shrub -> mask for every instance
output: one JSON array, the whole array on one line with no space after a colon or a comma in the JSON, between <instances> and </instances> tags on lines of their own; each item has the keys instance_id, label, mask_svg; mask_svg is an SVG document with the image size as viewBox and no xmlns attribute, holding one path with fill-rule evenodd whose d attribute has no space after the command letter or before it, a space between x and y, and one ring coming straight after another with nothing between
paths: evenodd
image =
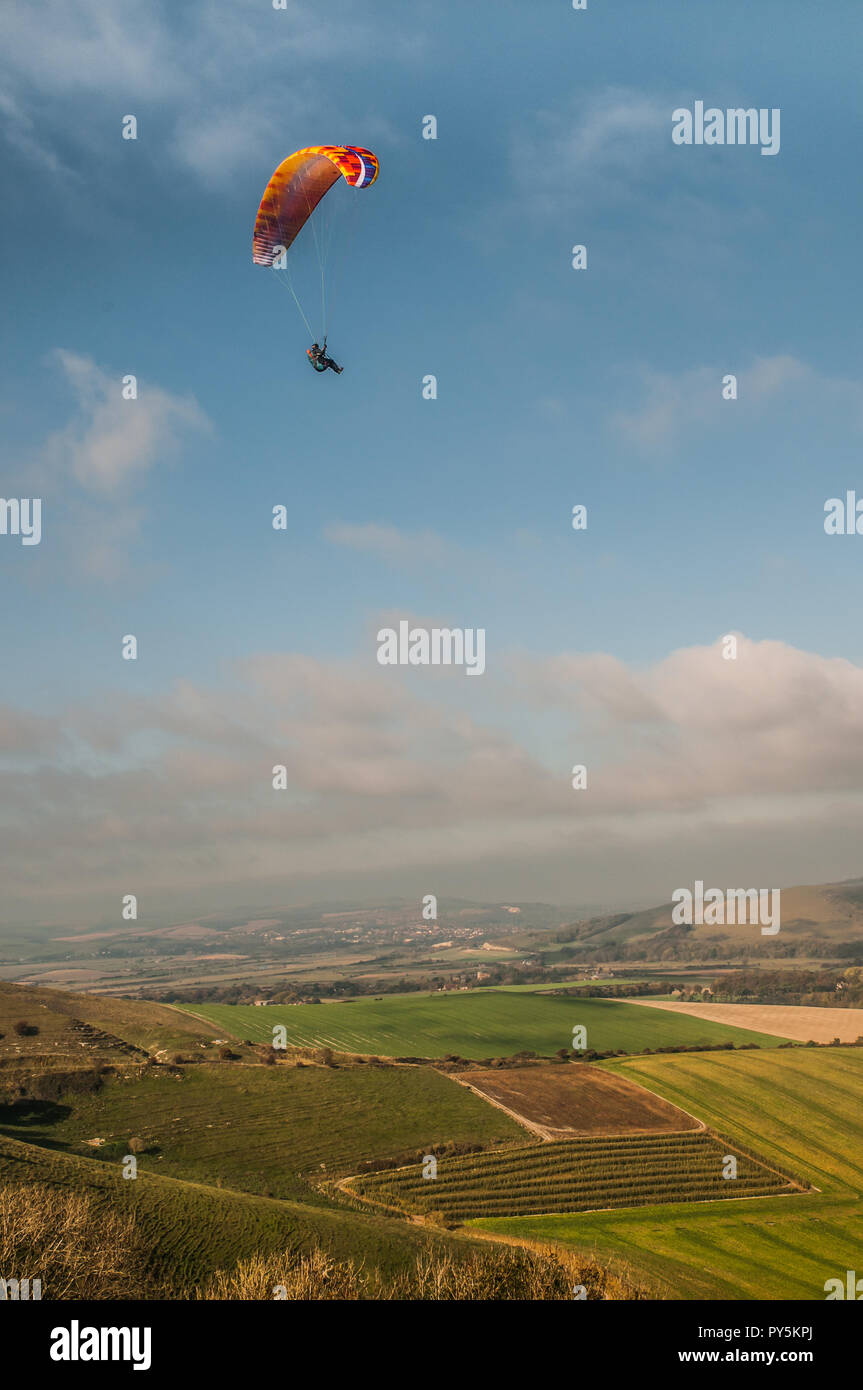
<instances>
[{"instance_id":1,"label":"shrub","mask_svg":"<svg viewBox=\"0 0 863 1390\"><path fill-rule=\"evenodd\" d=\"M444 1213L438 1210L431 1210L426 1213L424 1217L425 1223L432 1226L443 1229L452 1229L457 1223L451 1221L446 1217Z\"/></svg>"},{"instance_id":2,"label":"shrub","mask_svg":"<svg viewBox=\"0 0 863 1390\"><path fill-rule=\"evenodd\" d=\"M24 1037L37 1035L39 1030L36 1026L30 1025L27 1021L19 1020L14 1024L14 1032L19 1036Z\"/></svg>"},{"instance_id":3,"label":"shrub","mask_svg":"<svg viewBox=\"0 0 863 1390\"><path fill-rule=\"evenodd\" d=\"M219 1058L223 1061L229 1061L238 1060L238 1055L228 1046L222 1046L219 1051Z\"/></svg>"}]
</instances>

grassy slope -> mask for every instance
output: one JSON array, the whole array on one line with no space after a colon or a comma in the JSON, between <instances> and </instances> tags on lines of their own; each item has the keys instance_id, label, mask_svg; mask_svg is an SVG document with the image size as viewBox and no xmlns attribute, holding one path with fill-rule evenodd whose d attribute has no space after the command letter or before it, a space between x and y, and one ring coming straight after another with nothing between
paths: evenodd
<instances>
[{"instance_id":1,"label":"grassy slope","mask_svg":"<svg viewBox=\"0 0 863 1390\"><path fill-rule=\"evenodd\" d=\"M41 1182L89 1193L99 1203L134 1210L152 1252L150 1270L174 1280L179 1298L214 1269L230 1267L240 1258L254 1253L307 1248L319 1242L339 1257L365 1260L370 1265L392 1270L411 1261L422 1245L428 1243L416 1229L404 1223L336 1208L324 1209L254 1196L203 1184L186 1182L144 1172L134 1180L122 1180L118 1168L90 1159L55 1153L0 1136L0 1182L26 1183Z\"/></svg>"},{"instance_id":2,"label":"grassy slope","mask_svg":"<svg viewBox=\"0 0 863 1390\"><path fill-rule=\"evenodd\" d=\"M522 1127L451 1080L427 1068L274 1068L205 1065L187 1068L182 1080L165 1073L134 1080L112 1079L96 1094L64 1097L59 1117L56 1110L28 1116L13 1126L14 1111L0 1120L0 1134L82 1153L81 1140L97 1137L107 1140L105 1158L114 1161L127 1151L129 1137L139 1137L158 1146L158 1152L139 1156L139 1169L210 1183L218 1181L245 1191L317 1201L301 1175L325 1177L351 1172L366 1158L387 1156L452 1139L487 1144L497 1141L526 1142Z\"/></svg>"},{"instance_id":3,"label":"grassy slope","mask_svg":"<svg viewBox=\"0 0 863 1390\"><path fill-rule=\"evenodd\" d=\"M732 1041L774 1046L780 1041L770 1036L684 1015L605 1000L490 992L402 996L379 1001L363 998L348 1004L283 1006L194 1005L195 1014L216 1024L232 1037L271 1041L273 1025L284 1024L289 1045L327 1045L341 1051L392 1056L405 1055L438 1057L450 1053L476 1059L531 1050L547 1056L571 1044L574 1025L586 1026L588 1046L598 1050L623 1049L630 1051L666 1045Z\"/></svg>"},{"instance_id":4,"label":"grassy slope","mask_svg":"<svg viewBox=\"0 0 863 1390\"><path fill-rule=\"evenodd\" d=\"M201 1022L178 1010L157 1004L36 987L15 985L0 981L0 1030L5 1036L0 1043L0 1055L15 1055L19 1051L40 1052L48 1038L57 1041L71 1019L76 1018L134 1045L152 1051L159 1049L177 1050L188 1049L200 1041L210 1041L219 1036L219 1029L207 1022ZM12 1034L14 1024L19 1018L39 1027L41 1033L33 1039L19 1040Z\"/></svg>"},{"instance_id":5,"label":"grassy slope","mask_svg":"<svg viewBox=\"0 0 863 1390\"><path fill-rule=\"evenodd\" d=\"M824 1281L859 1267L863 1226L863 1051L794 1050L757 1053L641 1058L605 1064L700 1116L726 1136L797 1172L820 1188L821 1192L786 1198L649 1208L644 1210L483 1222L488 1229L540 1239L560 1241L613 1258L624 1257L668 1298L824 1298Z\"/></svg>"}]
</instances>

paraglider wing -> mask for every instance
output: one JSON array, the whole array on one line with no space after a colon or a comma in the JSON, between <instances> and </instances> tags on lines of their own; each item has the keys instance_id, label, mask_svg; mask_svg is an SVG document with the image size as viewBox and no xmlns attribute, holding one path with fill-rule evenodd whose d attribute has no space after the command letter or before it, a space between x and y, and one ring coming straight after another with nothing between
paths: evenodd
<instances>
[{"instance_id":1,"label":"paraglider wing","mask_svg":"<svg viewBox=\"0 0 863 1390\"><path fill-rule=\"evenodd\" d=\"M253 242L253 262L272 267L277 247L289 247L321 199L341 176L354 188L369 187L378 175L378 160L373 153L360 147L324 145L302 149L288 156L276 169L265 190L256 219Z\"/></svg>"}]
</instances>

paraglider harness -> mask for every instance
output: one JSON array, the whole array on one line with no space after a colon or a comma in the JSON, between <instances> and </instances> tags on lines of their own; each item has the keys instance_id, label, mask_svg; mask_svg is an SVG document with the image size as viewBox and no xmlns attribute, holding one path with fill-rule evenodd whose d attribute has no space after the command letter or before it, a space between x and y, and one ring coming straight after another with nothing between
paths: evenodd
<instances>
[{"instance_id":1,"label":"paraglider harness","mask_svg":"<svg viewBox=\"0 0 863 1390\"><path fill-rule=\"evenodd\" d=\"M329 368L340 374L343 369L336 364L326 353L326 338L322 347L319 347L317 343L313 344L312 348L307 350L307 355L313 368L318 372L324 372Z\"/></svg>"}]
</instances>

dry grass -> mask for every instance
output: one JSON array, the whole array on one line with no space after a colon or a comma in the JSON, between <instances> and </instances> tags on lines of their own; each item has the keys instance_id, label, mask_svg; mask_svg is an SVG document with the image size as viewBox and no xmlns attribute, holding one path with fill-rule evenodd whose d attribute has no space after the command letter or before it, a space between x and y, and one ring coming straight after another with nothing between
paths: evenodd
<instances>
[{"instance_id":1,"label":"dry grass","mask_svg":"<svg viewBox=\"0 0 863 1390\"><path fill-rule=\"evenodd\" d=\"M379 1301L476 1301L573 1299L582 1285L589 1300L614 1300L645 1297L626 1275L559 1248L488 1242L459 1254L424 1251L407 1270L388 1275L352 1261L337 1260L319 1246L304 1254L288 1250L282 1255L255 1255L217 1273L190 1295L195 1300ZM145 1273L147 1250L131 1216L120 1215L94 1202L88 1195L34 1184L28 1187L0 1187L0 1279L41 1279L43 1300L87 1299L188 1298L187 1286L151 1283Z\"/></svg>"},{"instance_id":2,"label":"dry grass","mask_svg":"<svg viewBox=\"0 0 863 1390\"><path fill-rule=\"evenodd\" d=\"M42 1279L42 1299L126 1299L145 1296L144 1247L135 1230L134 1220L97 1207L89 1196L36 1185L25 1187L0 1187L0 1278Z\"/></svg>"},{"instance_id":3,"label":"dry grass","mask_svg":"<svg viewBox=\"0 0 863 1390\"><path fill-rule=\"evenodd\" d=\"M414 1267L386 1278L377 1270L368 1272L352 1262L339 1262L318 1248L308 1255L257 1256L239 1263L232 1271L221 1271L195 1292L195 1298L210 1300L322 1300L435 1301L572 1300L582 1287L590 1300L619 1300L645 1297L625 1274L615 1273L595 1262L559 1249L490 1245L459 1258L427 1252L417 1257Z\"/></svg>"},{"instance_id":4,"label":"dry grass","mask_svg":"<svg viewBox=\"0 0 863 1390\"><path fill-rule=\"evenodd\" d=\"M290 1301L321 1300L348 1301L362 1299L365 1282L359 1269L351 1262L338 1262L319 1248L307 1255L287 1254L283 1257L257 1255L242 1261L231 1271L218 1271L206 1285L196 1290L194 1298L210 1300L272 1300L280 1296Z\"/></svg>"}]
</instances>

